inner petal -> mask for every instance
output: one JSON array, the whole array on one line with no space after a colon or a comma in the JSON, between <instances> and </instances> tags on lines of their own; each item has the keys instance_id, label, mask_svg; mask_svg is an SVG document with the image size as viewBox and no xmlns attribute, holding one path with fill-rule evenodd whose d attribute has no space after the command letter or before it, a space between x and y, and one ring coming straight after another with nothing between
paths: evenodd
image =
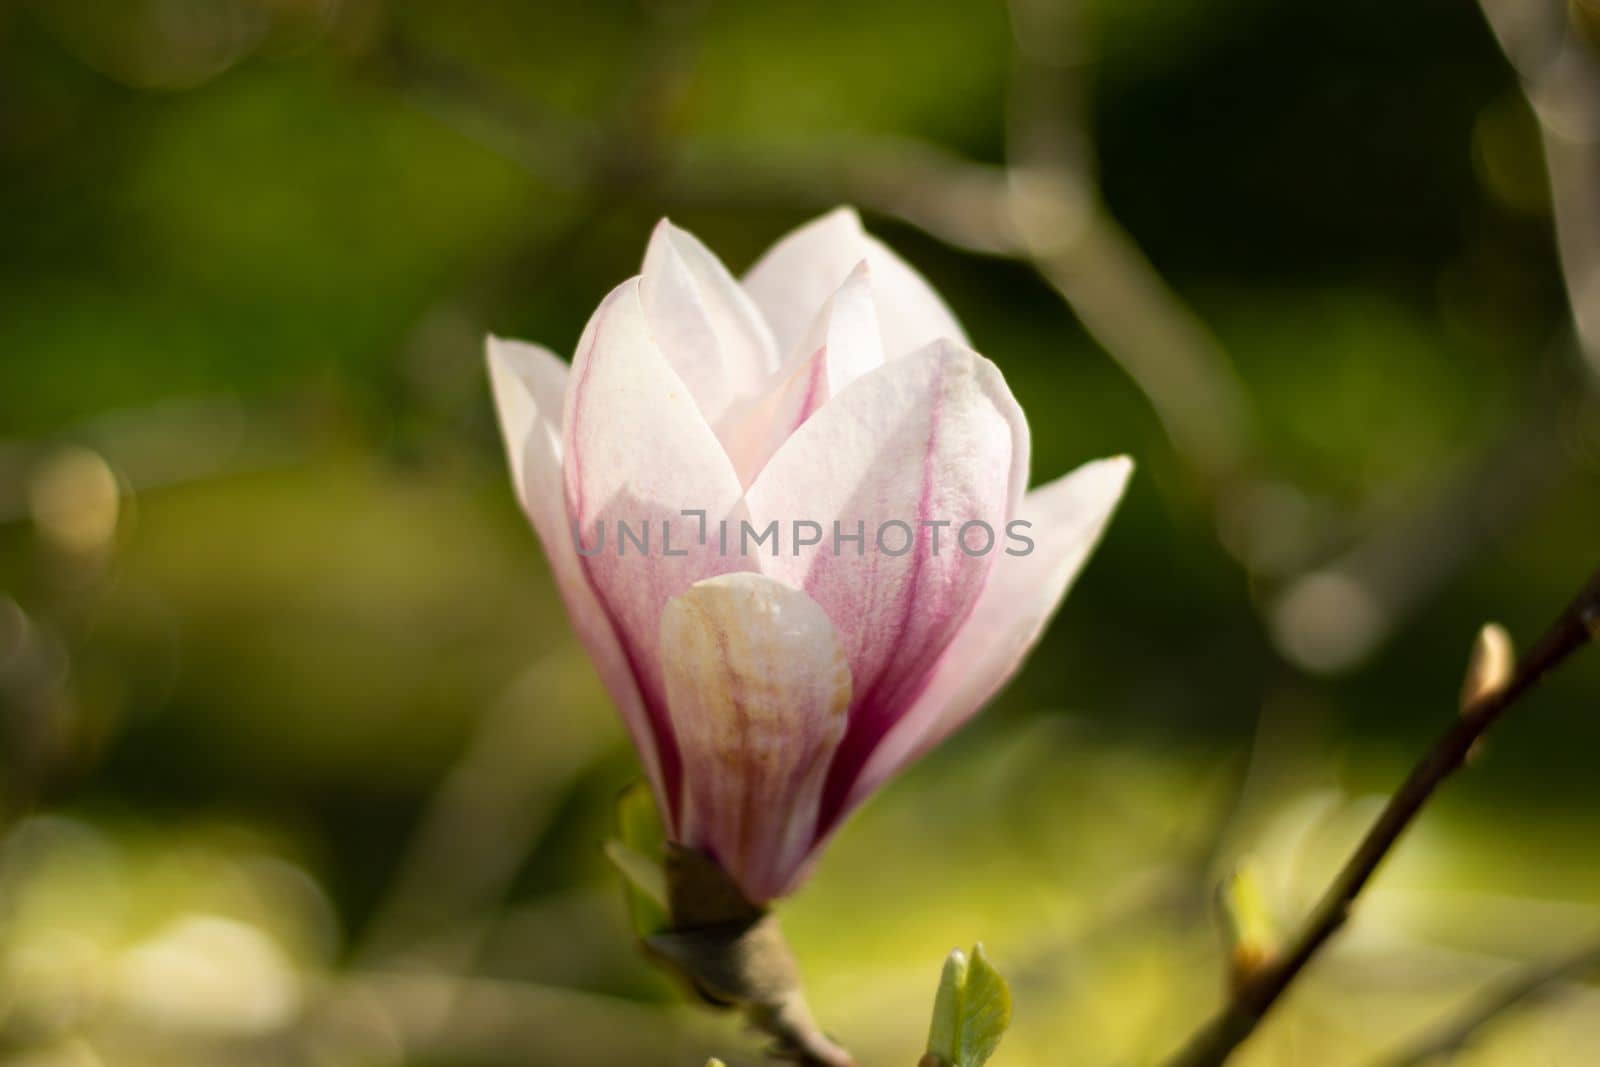
<instances>
[{"instance_id":1,"label":"inner petal","mask_svg":"<svg viewBox=\"0 0 1600 1067\"><path fill-rule=\"evenodd\" d=\"M869 265L862 260L816 314L811 325L786 362L760 395L732 404L715 427L744 485L751 485L776 450L829 399L858 378L883 364L884 356Z\"/></svg>"},{"instance_id":2,"label":"inner petal","mask_svg":"<svg viewBox=\"0 0 1600 1067\"><path fill-rule=\"evenodd\" d=\"M760 393L778 366L777 349L763 316L717 257L690 233L662 219L651 236L640 279L640 298L655 342L689 390L708 422L716 423L734 402Z\"/></svg>"},{"instance_id":3,"label":"inner petal","mask_svg":"<svg viewBox=\"0 0 1600 1067\"><path fill-rule=\"evenodd\" d=\"M866 232L856 211L842 207L804 225L779 240L745 275L743 285L768 321L781 351L788 351L805 332L817 308L861 260L871 264L885 357L894 360L944 337L967 345L967 340L957 320L932 287L918 272L880 241Z\"/></svg>"}]
</instances>

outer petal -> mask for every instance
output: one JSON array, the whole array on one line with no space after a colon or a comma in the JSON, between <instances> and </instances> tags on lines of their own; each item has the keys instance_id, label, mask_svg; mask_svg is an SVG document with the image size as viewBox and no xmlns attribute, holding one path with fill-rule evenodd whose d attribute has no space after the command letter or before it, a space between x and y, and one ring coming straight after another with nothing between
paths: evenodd
<instances>
[{"instance_id":1,"label":"outer petal","mask_svg":"<svg viewBox=\"0 0 1600 1067\"><path fill-rule=\"evenodd\" d=\"M821 607L806 595L769 577L745 573L707 579L668 602L661 619L661 647L665 656L667 693L673 725L684 757L684 794L680 823L680 839L713 855L753 901L763 902L784 894L800 876L814 840L822 791L830 760L845 731L852 682L839 636Z\"/></svg>"},{"instance_id":2,"label":"outer petal","mask_svg":"<svg viewBox=\"0 0 1600 1067\"><path fill-rule=\"evenodd\" d=\"M858 262L865 260L870 265L886 355L893 360L938 339L949 338L967 345L967 339L956 319L925 279L881 242L866 233L854 209L840 208L795 230L775 244L745 275L744 286L769 323L781 352L789 353L799 344L819 307L831 296Z\"/></svg>"},{"instance_id":3,"label":"outer petal","mask_svg":"<svg viewBox=\"0 0 1600 1067\"><path fill-rule=\"evenodd\" d=\"M782 443L835 393L885 361L868 265L862 260L820 310L800 346L776 380L776 384L763 395L732 408L719 432L743 483L749 486Z\"/></svg>"},{"instance_id":4,"label":"outer petal","mask_svg":"<svg viewBox=\"0 0 1600 1067\"><path fill-rule=\"evenodd\" d=\"M657 344L699 404L708 421L715 422L734 399L757 393L777 368L779 357L765 319L717 257L691 234L663 219L656 227L646 252L640 284L640 297Z\"/></svg>"},{"instance_id":5,"label":"outer petal","mask_svg":"<svg viewBox=\"0 0 1600 1067\"><path fill-rule=\"evenodd\" d=\"M1025 532L1036 544L1027 556L999 556L976 608L942 658L931 681L909 713L883 739L850 789L846 810L854 807L885 781L969 720L1009 679L1036 642L1103 533L1119 501L1134 465L1126 456L1093 461L1026 496L1019 517L1032 525Z\"/></svg>"},{"instance_id":6,"label":"outer petal","mask_svg":"<svg viewBox=\"0 0 1600 1067\"><path fill-rule=\"evenodd\" d=\"M821 604L843 636L855 687L850 729L833 768L824 804L825 822L876 744L921 691L937 662L975 604L1003 544L1004 523L1026 482L1028 439L1025 421L996 367L977 354L944 340L864 376L818 411L780 448L746 495L751 520L758 528L776 520L785 535L806 519L822 526L819 544L784 543L777 555L757 557L763 571L802 588ZM989 552L981 528L970 531L971 554L957 546L957 531L969 521L987 523L997 539ZM835 525L842 536L864 532L865 543L835 539Z\"/></svg>"},{"instance_id":7,"label":"outer petal","mask_svg":"<svg viewBox=\"0 0 1600 1067\"><path fill-rule=\"evenodd\" d=\"M562 483L561 418L569 367L556 356L541 347L490 337L487 343L488 366L516 492L540 539L572 623L622 716L650 780L659 793L662 785L657 742L642 697L612 625L586 580L568 528Z\"/></svg>"},{"instance_id":8,"label":"outer petal","mask_svg":"<svg viewBox=\"0 0 1600 1067\"><path fill-rule=\"evenodd\" d=\"M718 553L716 537L702 538L702 521L684 517L683 509L701 509L711 526L736 511L742 489L722 448L687 389L654 343L640 300L638 278L613 290L594 315L579 346L566 399L563 439L566 512L584 533L579 561L615 629L649 711L661 753L664 810L670 827L675 810L679 766L668 720L658 644L660 614L667 601L701 579L748 566L738 558ZM621 523L648 538L646 552L621 538ZM671 542L661 540L664 523Z\"/></svg>"}]
</instances>

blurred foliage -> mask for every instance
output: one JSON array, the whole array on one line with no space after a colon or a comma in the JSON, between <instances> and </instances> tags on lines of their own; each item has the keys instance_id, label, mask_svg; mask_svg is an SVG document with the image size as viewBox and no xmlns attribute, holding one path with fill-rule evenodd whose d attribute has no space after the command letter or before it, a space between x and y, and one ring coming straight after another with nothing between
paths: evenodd
<instances>
[{"instance_id":1,"label":"blurred foliage","mask_svg":"<svg viewBox=\"0 0 1600 1067\"><path fill-rule=\"evenodd\" d=\"M618 125L636 146L707 136L763 153L845 132L915 136L990 162L1002 158L1011 35L1002 6L927 0L434 5L373 0L25 0L0 6L0 845L0 1063L21 1065L434 1064L750 1064L757 1050L725 1020L698 1015L641 963L605 856L617 790L637 772L508 489L481 364L485 331L570 347L603 292L636 269L650 224L668 207L648 180L588 192L554 137L534 161L422 108L382 60L382 41L399 35L569 122ZM1238 363L1276 479L1234 509L1269 521L1237 524L1201 505L1142 396L1025 266L964 255L900 224L867 220L937 284L1031 415L1037 480L1101 454L1132 452L1141 472L1107 540L1028 667L979 723L894 786L845 829L785 918L819 1017L868 1064L912 1064L925 1037L929 969L955 944L983 938L1016 997L999 1065L1149 1062L1174 1046L1222 991L1226 949L1213 923L1213 885L1248 852L1274 927L1291 926L1417 749L1449 717L1472 635L1494 617L1526 643L1594 563L1600 418L1555 419L1589 390L1571 349L1533 118L1473 6L1421 0L1310 6L1248 0L1091 0L1080 15L1105 201ZM1600 928L1593 752L1600 741L1600 666L1590 657L1554 680L1442 797L1381 876L1350 930L1238 1062L1346 1065L1394 1047L1493 977ZM1511 513L1469 493L1458 522L1497 528L1347 670L1317 678L1286 660L1265 579L1301 572L1436 494L1529 426L1560 425L1557 472ZM1577 984L1486 1034L1461 1064L1591 1064L1600 1050L1600 991ZM674 215L740 268L801 215L791 204L707 197Z\"/></svg>"}]
</instances>

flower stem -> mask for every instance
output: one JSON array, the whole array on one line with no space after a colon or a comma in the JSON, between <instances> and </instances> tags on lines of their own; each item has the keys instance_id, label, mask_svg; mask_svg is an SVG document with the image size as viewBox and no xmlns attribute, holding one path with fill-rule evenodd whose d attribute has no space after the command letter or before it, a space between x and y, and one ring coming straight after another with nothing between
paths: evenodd
<instances>
[{"instance_id":1,"label":"flower stem","mask_svg":"<svg viewBox=\"0 0 1600 1067\"><path fill-rule=\"evenodd\" d=\"M700 997L713 1006L739 1009L753 1027L773 1038L772 1055L811 1067L856 1067L853 1057L824 1033L813 1019L805 998L798 966L773 914L746 899L719 865L699 852L676 845L668 845L666 869L671 926L643 942L651 957L687 982Z\"/></svg>"}]
</instances>

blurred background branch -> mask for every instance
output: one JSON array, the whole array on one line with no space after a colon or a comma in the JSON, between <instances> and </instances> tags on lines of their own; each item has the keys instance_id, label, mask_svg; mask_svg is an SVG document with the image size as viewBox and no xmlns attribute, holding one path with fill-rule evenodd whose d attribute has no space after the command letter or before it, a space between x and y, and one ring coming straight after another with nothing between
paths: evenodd
<instances>
[{"instance_id":1,"label":"blurred background branch","mask_svg":"<svg viewBox=\"0 0 1600 1067\"><path fill-rule=\"evenodd\" d=\"M1139 387L1158 414L1175 451L1199 478L1204 493L1235 477L1252 447L1248 405L1229 358L1201 322L1159 275L1102 202L1096 170L1086 86L1092 67L1082 14L1071 0L1017 0L1011 5L1014 54L1010 109L1009 170L1004 191L1020 244L1012 253L1028 258L1079 317L1088 331Z\"/></svg>"},{"instance_id":2,"label":"blurred background branch","mask_svg":"<svg viewBox=\"0 0 1600 1067\"><path fill-rule=\"evenodd\" d=\"M1539 123L1550 184L1552 209L1563 274L1580 344L1594 375L1600 375L1600 60L1595 47L1600 38L1600 8L1588 0L1570 4L1554 0L1519 3L1514 0L1481 0L1482 10L1519 77Z\"/></svg>"},{"instance_id":3,"label":"blurred background branch","mask_svg":"<svg viewBox=\"0 0 1600 1067\"><path fill-rule=\"evenodd\" d=\"M1403 1050L1381 1061L1383 1067L1418 1067L1449 1060L1462 1052L1485 1030L1505 1016L1537 999L1557 995L1561 987L1589 978L1600 966L1600 941L1591 941L1576 950L1550 961L1541 961L1525 967L1482 993L1464 1009L1428 1032Z\"/></svg>"}]
</instances>

